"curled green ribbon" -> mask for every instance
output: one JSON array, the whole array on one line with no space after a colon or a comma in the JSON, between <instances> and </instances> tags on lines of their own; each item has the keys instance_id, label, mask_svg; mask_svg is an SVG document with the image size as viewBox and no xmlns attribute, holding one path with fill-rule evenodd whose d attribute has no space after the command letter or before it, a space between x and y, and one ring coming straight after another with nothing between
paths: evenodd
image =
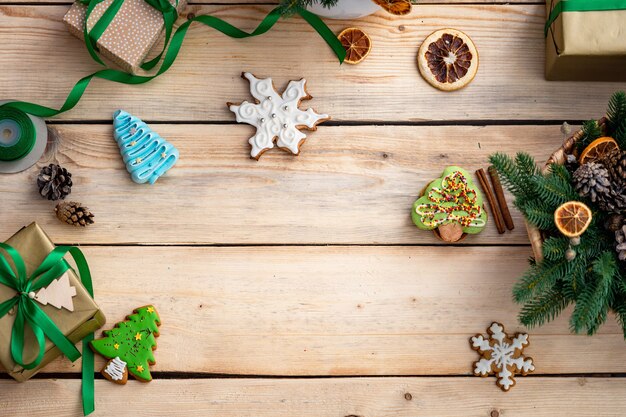
<instances>
[{"instance_id":1,"label":"curled green ribbon","mask_svg":"<svg viewBox=\"0 0 626 417\"><path fill-rule=\"evenodd\" d=\"M626 0L561 0L553 7L549 15L544 28L544 34L547 38L550 29L552 25L563 12L576 12L599 11L626 10Z\"/></svg>"},{"instance_id":2,"label":"curled green ribbon","mask_svg":"<svg viewBox=\"0 0 626 417\"><path fill-rule=\"evenodd\" d=\"M133 75L122 71L110 69L103 69L80 79L73 87L61 108L55 109L33 103L18 101L7 102L0 107L11 107L39 117L52 117L70 110L76 106L93 78L98 78L129 85L144 84L166 72L173 64L177 57L189 27L194 21L217 30L227 36L238 39L256 36L266 33L275 25L282 15L282 10L280 6L270 11L253 32L249 33L237 28L221 19L210 15L201 15L187 21L179 26L176 31L172 34L173 22L177 16L171 17L171 10L177 11L167 0L150 0L149 3L159 2L157 9L163 12L166 25L166 44L171 33L171 40L158 57L142 65L143 69L150 69L154 67L160 58L164 56L160 67L154 75L146 76ZM317 31L332 49L341 63L345 60L346 52L341 43L334 34L317 15L299 7L294 10ZM115 0L92 29L85 37L85 42L91 55L97 62L102 63L96 52L96 43L121 6L122 0ZM103 0L84 0L89 2L87 18L95 6Z\"/></svg>"},{"instance_id":3,"label":"curled green ribbon","mask_svg":"<svg viewBox=\"0 0 626 417\"><path fill-rule=\"evenodd\" d=\"M0 283L16 291L15 296L0 303L0 319L15 307L15 319L12 330L10 346L12 357L16 364L26 369L33 369L41 363L45 352L45 337L47 336L71 362L78 359L81 355L74 345L60 330L57 326L37 304L33 297L34 292L46 286L70 269L69 264L62 258L68 253L72 256L76 263L81 280L88 292L93 298L93 291L90 272L85 258L81 251L75 247L61 246L54 249L31 275L27 276L24 260L16 249L4 243L0 243L0 249L4 249L12 261L15 268L15 273L9 264L3 253L0 257ZM84 415L91 413L94 409L94 358L88 344L93 338L93 332L83 340L82 388ZM30 364L23 361L24 334L28 326L35 336L39 350L36 358Z\"/></svg>"}]
</instances>

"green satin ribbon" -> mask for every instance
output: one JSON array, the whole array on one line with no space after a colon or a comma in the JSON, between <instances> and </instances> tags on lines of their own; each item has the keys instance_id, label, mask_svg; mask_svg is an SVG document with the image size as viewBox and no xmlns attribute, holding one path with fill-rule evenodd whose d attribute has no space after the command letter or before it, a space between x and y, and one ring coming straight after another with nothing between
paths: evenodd
<instances>
[{"instance_id":1,"label":"green satin ribbon","mask_svg":"<svg viewBox=\"0 0 626 417\"><path fill-rule=\"evenodd\" d=\"M4 107L11 107L39 117L52 117L70 110L76 106L93 78L98 78L129 85L144 84L166 72L173 64L177 57L189 27L193 22L197 22L217 30L230 37L239 39L256 36L266 33L274 26L281 16L282 7L277 7L267 15L253 32L249 33L235 27L219 18L209 15L200 15L181 24L171 37L170 43L161 53L164 57L160 67L154 75L146 76L133 75L119 70L107 69L101 70L80 79L74 86L60 109L55 109L28 102L18 101L8 102L0 106L0 109ZM333 33L318 16L302 8L295 8L296 12L318 32L333 50L342 64L347 53L341 43ZM115 0L112 4L99 21L85 38L87 49L98 62L103 63L97 56L95 49L95 43L98 37L104 33L102 27L106 28L121 5L122 0ZM91 0L87 11L88 15L98 3L104 0ZM144 64L142 68L151 68L156 64L156 58ZM169 4L166 0L150 0L154 1L163 1ZM166 39L169 32L166 26ZM163 9L168 9L163 5Z\"/></svg>"},{"instance_id":2,"label":"green satin ribbon","mask_svg":"<svg viewBox=\"0 0 626 417\"><path fill-rule=\"evenodd\" d=\"M12 261L15 268L15 273L3 254L0 258L0 283L16 291L16 295L0 304L0 319L15 307L15 319L12 330L10 346L12 357L16 364L26 369L33 369L41 363L45 352L45 337L47 336L52 342L65 356L73 362L78 359L81 355L74 345L40 307L32 297L36 291L46 286L70 269L70 265L62 258L68 253L72 256L76 263L81 280L88 292L93 298L93 291L90 272L85 258L81 251L75 247L61 246L54 249L31 275L27 277L25 263L19 252L9 245L0 242L0 249L4 249ZM89 343L93 338L93 332L83 340L82 387L83 410L85 415L94 411L94 356L89 347ZM23 359L24 339L24 332L29 326L35 337L39 350L36 358L31 363L25 363Z\"/></svg>"},{"instance_id":3,"label":"green satin ribbon","mask_svg":"<svg viewBox=\"0 0 626 417\"><path fill-rule=\"evenodd\" d=\"M33 122L27 114L19 110L11 108L0 108L0 135L2 135L4 129L8 129L11 136L15 136L15 140L10 144L2 144L0 141L0 161L14 161L22 159L28 155L34 147L36 140L36 130Z\"/></svg>"},{"instance_id":4,"label":"green satin ribbon","mask_svg":"<svg viewBox=\"0 0 626 417\"><path fill-rule=\"evenodd\" d=\"M105 65L97 54L98 49L97 44L98 39L102 36L112 21L124 2L124 0L114 0L88 33L87 23L92 12L96 6L105 0L78 0L79 2L88 6L86 14L83 34L88 51L94 60L100 64ZM151 60L143 64L141 68L145 70L149 70L155 67L161 59L170 40L174 24L178 17L178 10L167 0L143 0L162 14L164 20L165 34L165 38L163 48L159 54ZM178 5L178 0L176 0L176 5Z\"/></svg>"},{"instance_id":5,"label":"green satin ribbon","mask_svg":"<svg viewBox=\"0 0 626 417\"><path fill-rule=\"evenodd\" d=\"M560 0L551 11L544 28L544 35L547 37L551 26L563 12L576 12L599 11L626 10L626 0Z\"/></svg>"}]
</instances>

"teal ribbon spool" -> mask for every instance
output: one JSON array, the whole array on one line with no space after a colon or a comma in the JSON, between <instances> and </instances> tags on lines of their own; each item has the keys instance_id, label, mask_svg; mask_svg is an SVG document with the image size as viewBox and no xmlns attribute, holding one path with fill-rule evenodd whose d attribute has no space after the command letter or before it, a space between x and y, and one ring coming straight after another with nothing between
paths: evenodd
<instances>
[{"instance_id":1,"label":"teal ribbon spool","mask_svg":"<svg viewBox=\"0 0 626 417\"><path fill-rule=\"evenodd\" d=\"M14 161L22 159L28 155L34 148L36 141L36 130L33 122L29 116L21 110L9 107L0 107L0 161Z\"/></svg>"}]
</instances>

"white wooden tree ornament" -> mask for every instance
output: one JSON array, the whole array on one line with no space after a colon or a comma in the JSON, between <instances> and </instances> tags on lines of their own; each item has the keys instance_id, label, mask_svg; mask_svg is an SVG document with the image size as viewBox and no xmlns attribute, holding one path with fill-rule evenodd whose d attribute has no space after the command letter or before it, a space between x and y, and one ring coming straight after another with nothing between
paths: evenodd
<instances>
[{"instance_id":1,"label":"white wooden tree ornament","mask_svg":"<svg viewBox=\"0 0 626 417\"><path fill-rule=\"evenodd\" d=\"M58 309L64 308L70 312L74 311L73 301L72 297L76 296L76 288L70 285L69 276L66 272L60 277L52 282L46 287L41 288L34 296L34 299L42 305L46 305L50 304Z\"/></svg>"}]
</instances>

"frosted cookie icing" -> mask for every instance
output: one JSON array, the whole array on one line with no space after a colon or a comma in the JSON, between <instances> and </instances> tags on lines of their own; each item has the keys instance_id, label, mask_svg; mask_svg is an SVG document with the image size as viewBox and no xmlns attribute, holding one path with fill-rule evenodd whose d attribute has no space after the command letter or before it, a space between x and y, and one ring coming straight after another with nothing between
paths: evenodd
<instances>
[{"instance_id":1,"label":"frosted cookie icing","mask_svg":"<svg viewBox=\"0 0 626 417\"><path fill-rule=\"evenodd\" d=\"M117 142L124 161L133 181L140 183L148 182L153 185L160 176L164 175L177 161L179 157L179 153L177 149L151 129L140 119L122 110L118 110L114 115L114 137Z\"/></svg>"},{"instance_id":2,"label":"frosted cookie icing","mask_svg":"<svg viewBox=\"0 0 626 417\"><path fill-rule=\"evenodd\" d=\"M237 122L251 125L256 128L256 134L249 139L251 147L251 157L258 160L265 151L273 148L276 140L276 146L297 155L300 151L300 147L306 137L299 129L315 130L318 124L331 118L325 114L317 114L314 110L310 109L303 111L298 108L301 101L312 98L305 90L306 80L291 81L281 96L276 91L271 78L265 79L257 79L252 73L243 73L243 77L249 80L251 93L257 102L251 103L245 101L238 105L229 103L230 110L235 113Z\"/></svg>"},{"instance_id":3,"label":"frosted cookie icing","mask_svg":"<svg viewBox=\"0 0 626 417\"><path fill-rule=\"evenodd\" d=\"M452 166L445 169L441 177L430 183L423 195L414 203L412 211L412 219L416 226L425 230L432 230L446 224L457 223L463 228L463 232L471 234L481 232L486 225L487 215L484 209L482 196L473 183L469 174L464 170L456 166Z\"/></svg>"}]
</instances>

